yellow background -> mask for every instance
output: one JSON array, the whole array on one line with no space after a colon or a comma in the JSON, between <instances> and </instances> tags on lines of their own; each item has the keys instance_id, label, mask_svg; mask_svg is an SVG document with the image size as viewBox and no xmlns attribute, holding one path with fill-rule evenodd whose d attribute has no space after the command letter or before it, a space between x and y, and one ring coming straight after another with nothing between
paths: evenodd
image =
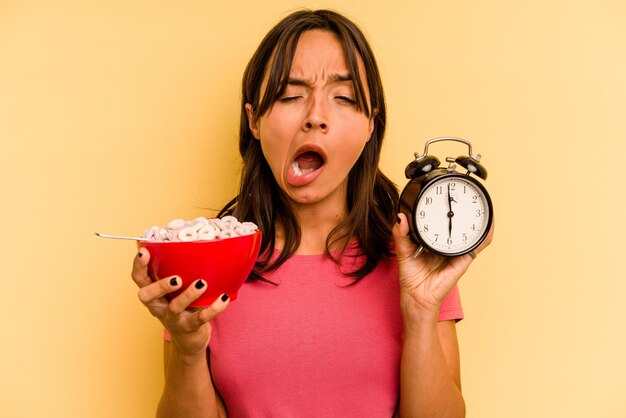
<instances>
[{"instance_id":1,"label":"yellow background","mask_svg":"<svg viewBox=\"0 0 626 418\"><path fill-rule=\"evenodd\" d=\"M97 239L93 231L136 235L149 225L206 214L204 208L218 208L235 193L239 162L236 143L240 76L248 59L267 30L295 6L332 7L352 17L368 34L382 69L389 109L388 131L382 162L384 170L402 187L404 167L431 137L450 135L470 139L491 174L486 184L496 205L497 229L494 244L480 256L460 284L466 317L459 325L464 392L470 418L533 417L626 417L626 335L622 317L626 289L624 269L625 207L623 169L626 147L626 3L620 0L557 1L378 1L294 2L124 1L4 1L0 1L0 103L1 281L0 409L5 417L152 417L162 386L160 326L139 303L129 273L135 243ZM435 146L429 151L441 157L463 154L466 148Z\"/></svg>"}]
</instances>

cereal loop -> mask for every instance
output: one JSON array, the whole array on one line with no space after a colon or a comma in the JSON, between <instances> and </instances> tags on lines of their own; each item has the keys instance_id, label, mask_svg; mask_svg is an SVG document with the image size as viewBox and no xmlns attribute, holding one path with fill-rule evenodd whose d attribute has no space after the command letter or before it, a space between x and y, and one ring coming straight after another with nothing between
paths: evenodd
<instances>
[{"instance_id":1,"label":"cereal loop","mask_svg":"<svg viewBox=\"0 0 626 418\"><path fill-rule=\"evenodd\" d=\"M228 215L221 218L214 218L208 219L204 217L198 217L193 220L187 221L180 219L175 219L170 222L163 228L154 226L144 231L143 238L151 241L168 242L187 242L201 240L207 240L224 239L247 235L255 233L258 229L257 225L251 222L239 222L236 217Z\"/></svg>"}]
</instances>

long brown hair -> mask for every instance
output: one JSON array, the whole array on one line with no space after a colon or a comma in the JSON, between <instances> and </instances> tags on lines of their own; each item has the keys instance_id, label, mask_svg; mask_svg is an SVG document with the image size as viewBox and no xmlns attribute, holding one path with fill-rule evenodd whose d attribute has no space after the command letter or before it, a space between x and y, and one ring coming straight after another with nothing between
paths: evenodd
<instances>
[{"instance_id":1,"label":"long brown hair","mask_svg":"<svg viewBox=\"0 0 626 418\"><path fill-rule=\"evenodd\" d=\"M301 231L287 198L277 184L261 149L260 142L255 139L249 128L245 107L246 102L252 104L254 116L259 117L266 113L284 92L298 40L303 32L311 30L323 30L336 34L342 43L354 87L357 109L375 120L373 132L362 153L348 175L347 200L348 216L331 231L326 241L326 255L338 263L342 261L331 256L329 248L336 243L356 240L358 244L357 255L364 255L364 261L351 270L343 273L359 280L373 270L381 259L390 256L391 228L396 219L396 207L398 192L395 186L378 168L386 120L386 109L380 74L371 49L361 30L347 18L331 10L301 10L290 14L268 32L249 62L243 75L239 149L243 162L239 194L224 207L218 216L233 214L243 220L255 222L263 232L260 255L250 279L263 279L263 273L274 270L294 254L300 243ZM279 219L285 231L285 244L278 257L272 257L275 247L275 221ZM366 103L365 89L361 81L358 62L359 56L363 62L371 103ZM265 92L260 103L261 85L267 70L269 76Z\"/></svg>"}]
</instances>

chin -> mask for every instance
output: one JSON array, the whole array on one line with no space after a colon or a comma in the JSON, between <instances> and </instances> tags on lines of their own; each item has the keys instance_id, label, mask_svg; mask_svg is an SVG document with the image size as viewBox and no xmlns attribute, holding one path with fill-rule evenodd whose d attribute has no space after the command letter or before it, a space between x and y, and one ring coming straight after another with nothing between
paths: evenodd
<instances>
[{"instance_id":1,"label":"chin","mask_svg":"<svg viewBox=\"0 0 626 418\"><path fill-rule=\"evenodd\" d=\"M288 194L289 199L295 203L305 205L310 204L314 204L320 202L322 199L318 196L309 194L305 194L296 193L292 194Z\"/></svg>"}]
</instances>

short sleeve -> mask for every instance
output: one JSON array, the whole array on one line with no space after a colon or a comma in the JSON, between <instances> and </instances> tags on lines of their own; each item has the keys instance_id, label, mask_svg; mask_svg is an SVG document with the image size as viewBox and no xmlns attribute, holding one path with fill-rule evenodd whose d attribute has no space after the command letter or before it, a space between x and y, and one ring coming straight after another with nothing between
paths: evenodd
<instances>
[{"instance_id":1,"label":"short sleeve","mask_svg":"<svg viewBox=\"0 0 626 418\"><path fill-rule=\"evenodd\" d=\"M457 285L455 285L441 304L439 312L439 321L454 320L457 322L463 319L464 317L459 291Z\"/></svg>"}]
</instances>

